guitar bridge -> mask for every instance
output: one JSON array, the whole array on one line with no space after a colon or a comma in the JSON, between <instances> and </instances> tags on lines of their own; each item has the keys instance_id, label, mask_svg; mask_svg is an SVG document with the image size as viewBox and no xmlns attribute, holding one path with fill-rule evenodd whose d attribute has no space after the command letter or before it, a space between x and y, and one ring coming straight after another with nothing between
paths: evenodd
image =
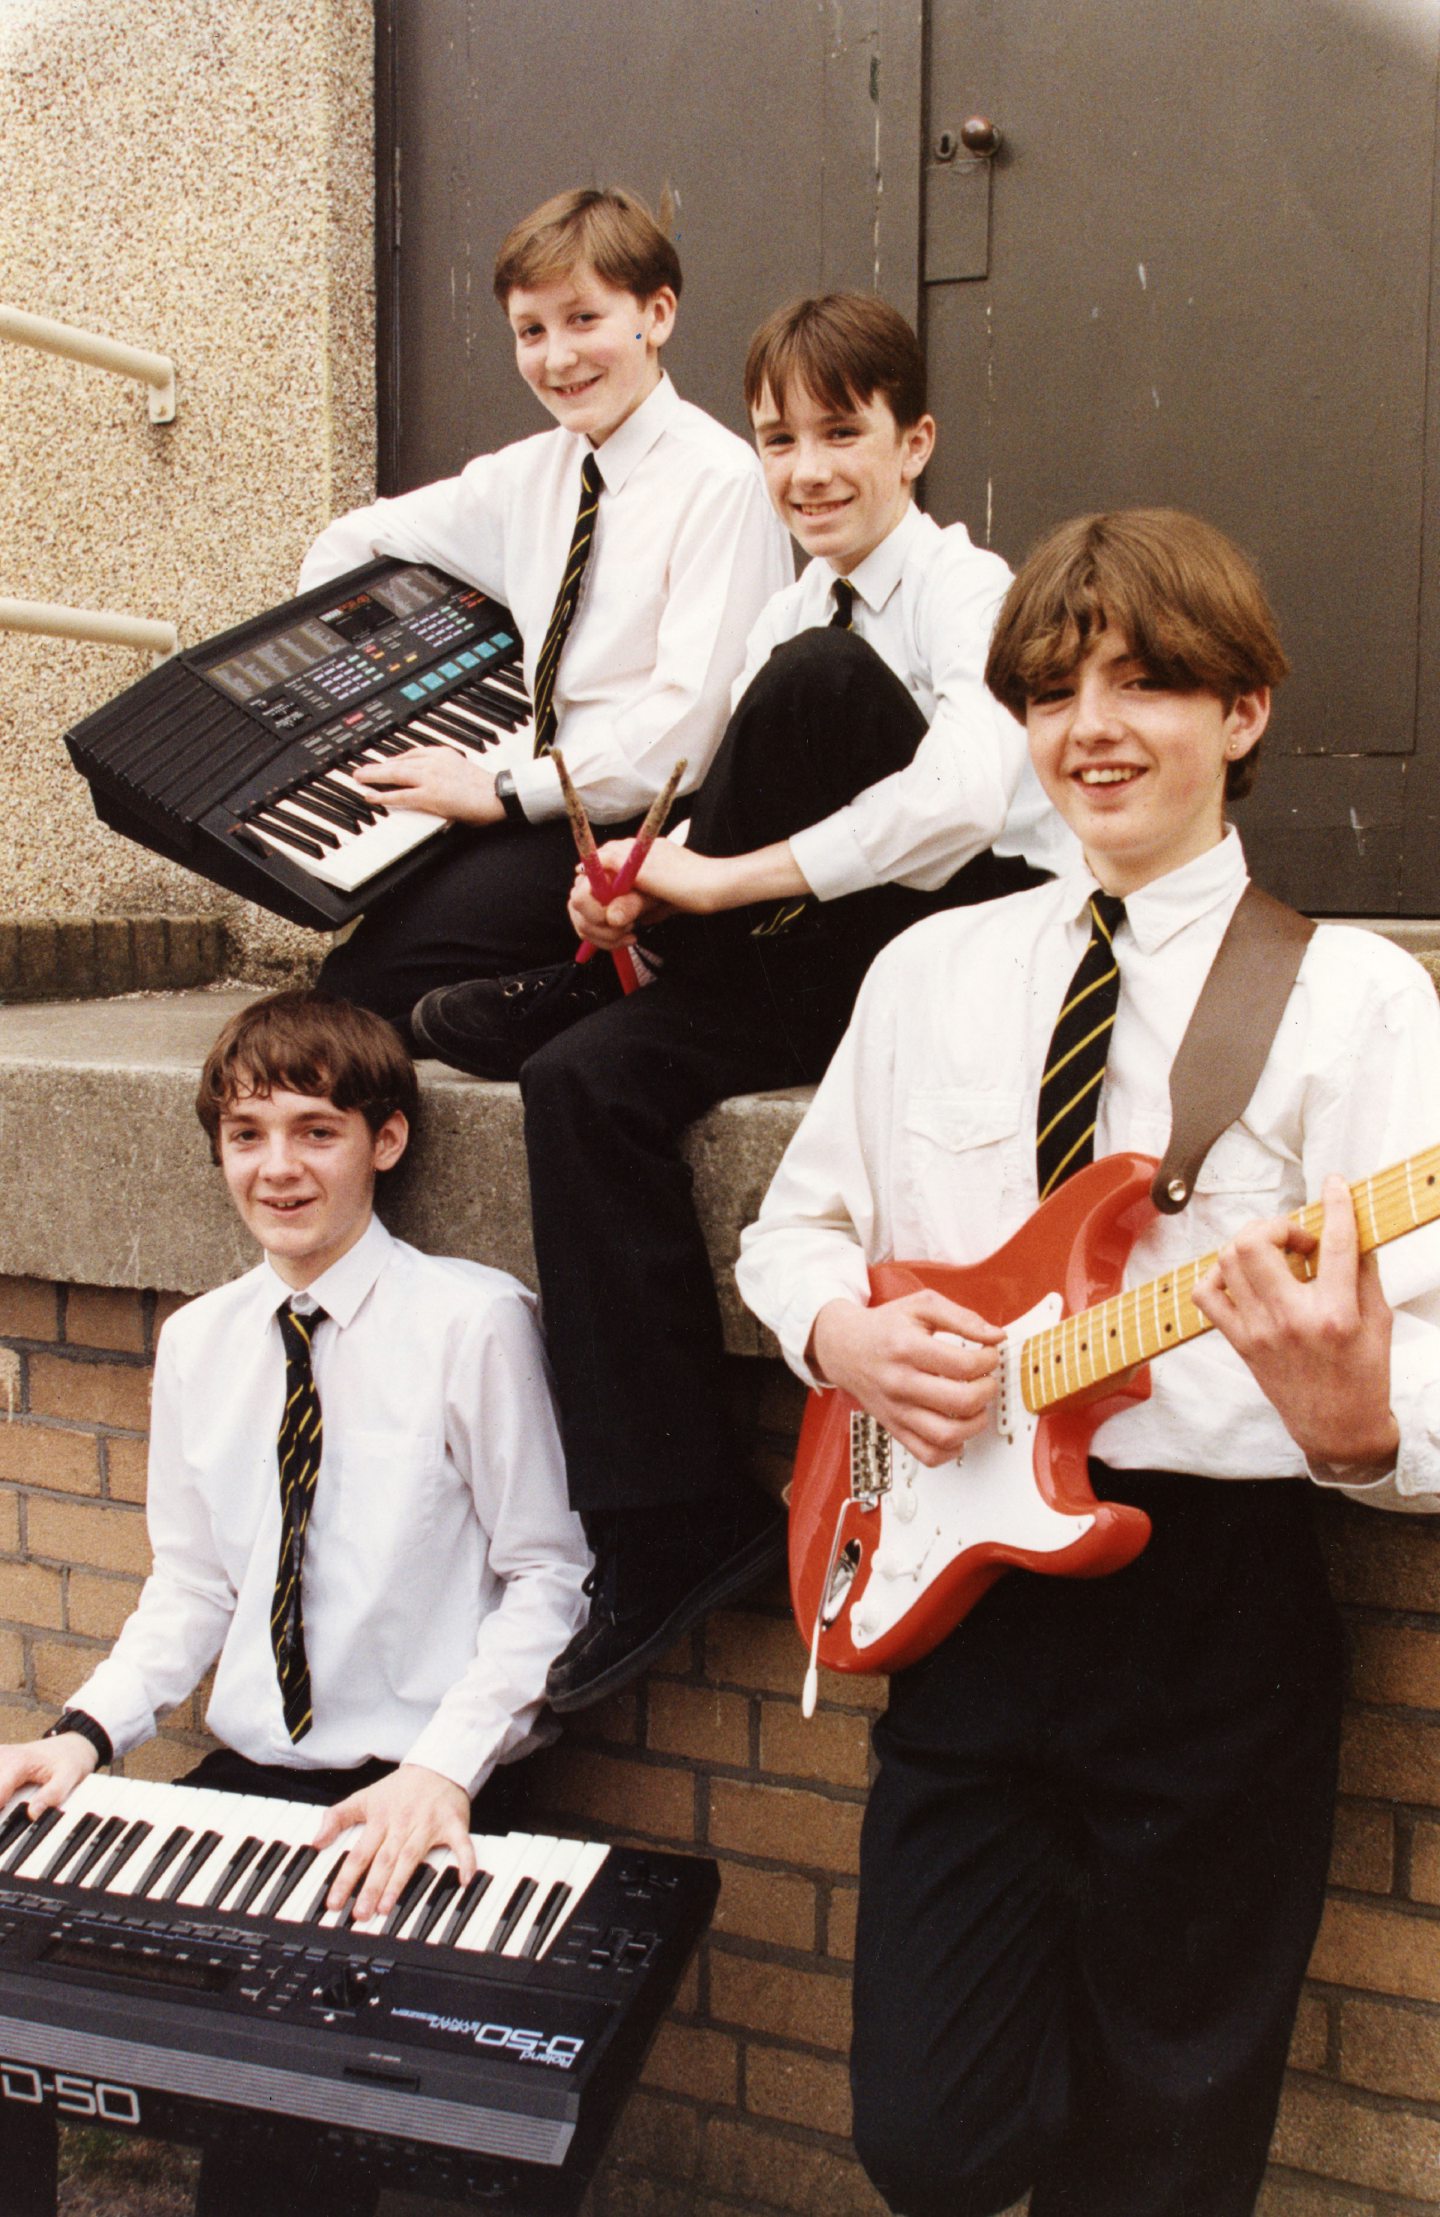
<instances>
[{"instance_id":1,"label":"guitar bridge","mask_svg":"<svg viewBox=\"0 0 1440 2217\"><path fill-rule=\"evenodd\" d=\"M873 1509L892 1486L892 1443L890 1435L873 1417L857 1410L850 1417L850 1497L863 1509Z\"/></svg>"}]
</instances>

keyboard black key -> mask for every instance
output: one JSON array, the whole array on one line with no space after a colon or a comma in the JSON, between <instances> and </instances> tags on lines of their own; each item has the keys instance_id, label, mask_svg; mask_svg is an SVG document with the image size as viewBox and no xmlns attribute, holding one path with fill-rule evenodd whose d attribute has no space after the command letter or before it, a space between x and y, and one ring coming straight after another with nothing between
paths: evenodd
<instances>
[{"instance_id":1,"label":"keyboard black key","mask_svg":"<svg viewBox=\"0 0 1440 2217\"><path fill-rule=\"evenodd\" d=\"M453 1945L477 1908L492 1883L492 1873L479 1869L462 1891L440 1938L441 1945Z\"/></svg>"},{"instance_id":2,"label":"keyboard black key","mask_svg":"<svg viewBox=\"0 0 1440 2217\"><path fill-rule=\"evenodd\" d=\"M346 1851L342 1851L335 1859L308 1905L299 1922L303 1924L317 1924L326 1912L326 1905L330 1891L345 1860Z\"/></svg>"},{"instance_id":3,"label":"keyboard black key","mask_svg":"<svg viewBox=\"0 0 1440 2217\"><path fill-rule=\"evenodd\" d=\"M0 1825L0 1858L22 1832L28 1830L34 1822L26 1803L22 1799Z\"/></svg>"},{"instance_id":4,"label":"keyboard black key","mask_svg":"<svg viewBox=\"0 0 1440 2217\"><path fill-rule=\"evenodd\" d=\"M221 1842L222 1834L214 1830L205 1830L196 1840L176 1872L158 1898L168 1901L175 1901L197 1875Z\"/></svg>"},{"instance_id":5,"label":"keyboard black key","mask_svg":"<svg viewBox=\"0 0 1440 2217\"><path fill-rule=\"evenodd\" d=\"M277 1841L266 1846L257 1863L246 1878L230 1908L230 1914L243 1914L249 1910L268 1880L285 1859L289 1850L289 1842Z\"/></svg>"},{"instance_id":6,"label":"keyboard black key","mask_svg":"<svg viewBox=\"0 0 1440 2217\"><path fill-rule=\"evenodd\" d=\"M204 1902L206 1908L220 1907L260 1850L261 1843L258 1837L248 1836L237 1847Z\"/></svg>"},{"instance_id":7,"label":"keyboard black key","mask_svg":"<svg viewBox=\"0 0 1440 2217\"><path fill-rule=\"evenodd\" d=\"M23 1832L0 1860L0 1872L8 1873L17 1869L61 1821L62 1812L55 1808L48 1808L27 1824Z\"/></svg>"},{"instance_id":8,"label":"keyboard black key","mask_svg":"<svg viewBox=\"0 0 1440 2217\"><path fill-rule=\"evenodd\" d=\"M108 1890L119 1873L130 1860L154 1829L150 1820L136 1819L129 1827L95 1878L95 1891Z\"/></svg>"},{"instance_id":9,"label":"keyboard black key","mask_svg":"<svg viewBox=\"0 0 1440 2217\"><path fill-rule=\"evenodd\" d=\"M254 826L286 844L316 859L323 859L324 850L317 840L312 840L278 819L271 812L257 812L250 820Z\"/></svg>"},{"instance_id":10,"label":"keyboard black key","mask_svg":"<svg viewBox=\"0 0 1440 2217\"><path fill-rule=\"evenodd\" d=\"M73 1823L40 1873L43 1882L59 1878L67 1864L100 1825L101 1819L97 1813L88 1812Z\"/></svg>"},{"instance_id":11,"label":"keyboard black key","mask_svg":"<svg viewBox=\"0 0 1440 2217\"><path fill-rule=\"evenodd\" d=\"M489 1944L490 1951L501 1952L513 1934L537 1889L537 1881L532 1877L526 1877L517 1882Z\"/></svg>"},{"instance_id":12,"label":"keyboard black key","mask_svg":"<svg viewBox=\"0 0 1440 2217\"><path fill-rule=\"evenodd\" d=\"M538 1956L556 1921L571 1897L571 1888L565 1881L556 1881L552 1886L520 1953L523 1958L533 1959Z\"/></svg>"},{"instance_id":13,"label":"keyboard black key","mask_svg":"<svg viewBox=\"0 0 1440 2217\"><path fill-rule=\"evenodd\" d=\"M136 1898L147 1898L168 1868L182 1852L193 1836L192 1827L176 1826L163 1842L133 1891Z\"/></svg>"},{"instance_id":14,"label":"keyboard black key","mask_svg":"<svg viewBox=\"0 0 1440 2217\"><path fill-rule=\"evenodd\" d=\"M103 1822L88 1844L83 1854L70 1872L68 1883L84 1885L90 1872L118 1838L124 1828L122 1818L110 1817Z\"/></svg>"},{"instance_id":15,"label":"keyboard black key","mask_svg":"<svg viewBox=\"0 0 1440 2217\"><path fill-rule=\"evenodd\" d=\"M437 1876L432 1865L421 1862L410 1875L387 1918L382 1929L385 1936L395 1936Z\"/></svg>"},{"instance_id":16,"label":"keyboard black key","mask_svg":"<svg viewBox=\"0 0 1440 2217\"><path fill-rule=\"evenodd\" d=\"M448 1866L440 1875L407 1938L418 1942L426 1940L448 1907L460 1884L458 1872L454 1866Z\"/></svg>"},{"instance_id":17,"label":"keyboard black key","mask_svg":"<svg viewBox=\"0 0 1440 2217\"><path fill-rule=\"evenodd\" d=\"M255 1913L261 1915L275 1917L301 1879L317 1859L318 1851L313 1845L303 1845L295 1849L266 1898Z\"/></svg>"}]
</instances>

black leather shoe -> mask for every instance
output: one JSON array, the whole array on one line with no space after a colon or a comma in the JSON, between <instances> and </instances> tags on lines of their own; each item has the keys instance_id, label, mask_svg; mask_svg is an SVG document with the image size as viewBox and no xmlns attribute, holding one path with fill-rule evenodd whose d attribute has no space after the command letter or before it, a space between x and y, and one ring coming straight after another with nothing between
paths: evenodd
<instances>
[{"instance_id":1,"label":"black leather shoe","mask_svg":"<svg viewBox=\"0 0 1440 2217\"><path fill-rule=\"evenodd\" d=\"M579 1711L603 1699L635 1679L687 1630L716 1607L734 1601L777 1569L785 1559L787 1524L785 1512L779 1506L761 1528L703 1570L679 1592L669 1582L656 1598L632 1609L619 1609L606 1594L610 1584L601 1565L586 1583L592 1594L591 1617L550 1668L545 1692L551 1709L560 1716Z\"/></svg>"},{"instance_id":2,"label":"black leather shoe","mask_svg":"<svg viewBox=\"0 0 1440 2217\"><path fill-rule=\"evenodd\" d=\"M578 1020L617 999L620 989L612 962L596 958L586 965L568 963L432 990L417 1003L410 1020L418 1051L474 1075L491 1079L514 1079L527 1057Z\"/></svg>"}]
</instances>

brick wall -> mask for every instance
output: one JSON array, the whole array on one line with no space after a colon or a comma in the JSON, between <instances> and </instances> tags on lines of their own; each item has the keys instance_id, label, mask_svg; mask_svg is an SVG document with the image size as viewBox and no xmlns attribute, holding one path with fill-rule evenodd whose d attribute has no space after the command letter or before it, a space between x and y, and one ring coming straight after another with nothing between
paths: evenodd
<instances>
[{"instance_id":1,"label":"brick wall","mask_svg":"<svg viewBox=\"0 0 1440 2217\"><path fill-rule=\"evenodd\" d=\"M798 1716L803 1658L778 1586L741 1610L719 1613L635 1688L587 1716L536 1768L544 1812L579 1829L715 1854L724 1880L715 1926L655 2047L594 2197L598 2217L719 2217L720 2211L870 2213L881 2208L849 2154L846 2054L858 1839L876 1684L826 1678L814 1721ZM1440 1527L1329 1502L1320 1504L1335 1580L1352 1632L1352 1685L1331 1895L1296 2033L1263 2217L1362 2217L1440 2209ZM0 1278L0 1734L29 1736L49 1719L120 1625L145 1573L142 1459L153 1335L177 1298ZM780 1482L798 1414L798 1391L776 1366L736 1361L735 1380L761 1475ZM198 1700L125 1766L157 1778L188 1768L205 1744Z\"/></svg>"}]
</instances>

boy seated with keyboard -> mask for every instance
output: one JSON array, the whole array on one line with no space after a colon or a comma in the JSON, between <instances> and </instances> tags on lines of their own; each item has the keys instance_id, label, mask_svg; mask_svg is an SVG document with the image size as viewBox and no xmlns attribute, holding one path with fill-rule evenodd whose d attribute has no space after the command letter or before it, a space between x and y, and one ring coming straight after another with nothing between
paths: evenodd
<instances>
[{"instance_id":1,"label":"boy seated with keyboard","mask_svg":"<svg viewBox=\"0 0 1440 2217\"><path fill-rule=\"evenodd\" d=\"M353 1921L389 1917L422 1857L448 1850L462 1888L476 1870L470 1832L506 1830L498 1771L535 1748L547 1667L580 1622L589 1552L567 1501L545 1358L531 1298L513 1278L474 1262L428 1256L393 1238L372 1212L376 1180L401 1160L416 1107L415 1069L388 1023L315 992L261 999L227 1022L204 1065L196 1106L238 1213L264 1251L257 1268L191 1303L166 1321L157 1347L147 1503L154 1569L114 1647L43 1738L0 1751L0 1814L54 1810L98 1766L140 1745L216 1664L206 1723L222 1743L187 1776L187 1786L324 1806L309 1835L320 1853L306 1895L329 1874L328 1908L354 1902ZM247 2162L240 2203L235 2180L208 2165L202 2211L277 2211L291 2204ZM204 1901L211 1870L201 1869L183 1898ZM223 1837L213 1849L216 1877L235 1843ZM165 1843L155 1837L138 1850L135 1870ZM253 1806L233 1829L255 1832Z\"/></svg>"},{"instance_id":2,"label":"boy seated with keyboard","mask_svg":"<svg viewBox=\"0 0 1440 2217\"><path fill-rule=\"evenodd\" d=\"M353 773L390 810L421 809L452 823L426 867L372 907L321 972L326 989L387 1016L404 1032L412 1006L433 987L566 961L575 949L565 912L574 855L551 746L557 746L596 825L634 828L683 756L687 791L699 784L720 738L750 628L766 602L793 575L789 548L748 445L678 395L661 365L683 282L677 252L640 202L621 190L589 188L556 195L514 227L497 256L493 289L510 325L520 374L556 428L471 460L457 476L374 503L333 521L308 551L299 579L305 591L381 554L434 564L493 595L511 610L522 638L535 727L522 756L496 775L472 755L434 744ZM608 963L586 981L599 993L608 987Z\"/></svg>"},{"instance_id":3,"label":"boy seated with keyboard","mask_svg":"<svg viewBox=\"0 0 1440 2217\"><path fill-rule=\"evenodd\" d=\"M1084 855L1048 885L916 926L879 955L852 1023L743 1243L739 1288L806 1383L847 1393L891 1441L865 1544L827 1531L816 1637L844 1612L857 1655L894 1621L914 1624L916 1658L892 1677L862 1839L852 2064L856 2147L888 2206L911 2217L979 2217L1029 2198L1031 2217L1245 2217L1260 2189L1297 2000L1323 1902L1334 1799L1342 1676L1338 1627L1310 1517L1313 1483L1395 1510L1440 1511L1440 1258L1433 1229L1363 1259L1356 1218L1380 1240L1431 1221L1434 1163L1376 1176L1440 1138L1440 1016L1433 987L1411 958L1370 931L1290 923L1290 961L1252 954L1244 982L1280 1015L1254 1042L1261 1076L1190 1179L1166 1176L1167 1215L1144 1204L1152 1172L1092 1158L1167 1155L1172 1064L1248 877L1224 804L1247 790L1284 657L1254 569L1217 530L1173 511L1127 511L1063 525L1022 565L995 625L986 683L1026 721L1032 763ZM1117 1282L1136 1296L1058 1338L1075 1355L1061 1403L1152 1344L1160 1349L1144 1397L1107 1405L1090 1446L1094 1495L1149 1513L1149 1544L1108 1577L1008 1572L957 1626L939 1583L985 1539L1051 1549L1056 1511L1086 1508L1037 1480L1027 1416L1042 1300L1067 1289L1074 1308ZM872 1302L868 1268L913 1262L917 1290ZM964 1305L924 1279L926 1264L972 1266ZM1233 1006L1213 1029L1224 1070L1246 1031ZM1320 1237L1285 1213L1324 1195ZM878 1470L839 1473L837 1501ZM1354 1210L1344 1180L1374 1181Z\"/></svg>"}]
</instances>

